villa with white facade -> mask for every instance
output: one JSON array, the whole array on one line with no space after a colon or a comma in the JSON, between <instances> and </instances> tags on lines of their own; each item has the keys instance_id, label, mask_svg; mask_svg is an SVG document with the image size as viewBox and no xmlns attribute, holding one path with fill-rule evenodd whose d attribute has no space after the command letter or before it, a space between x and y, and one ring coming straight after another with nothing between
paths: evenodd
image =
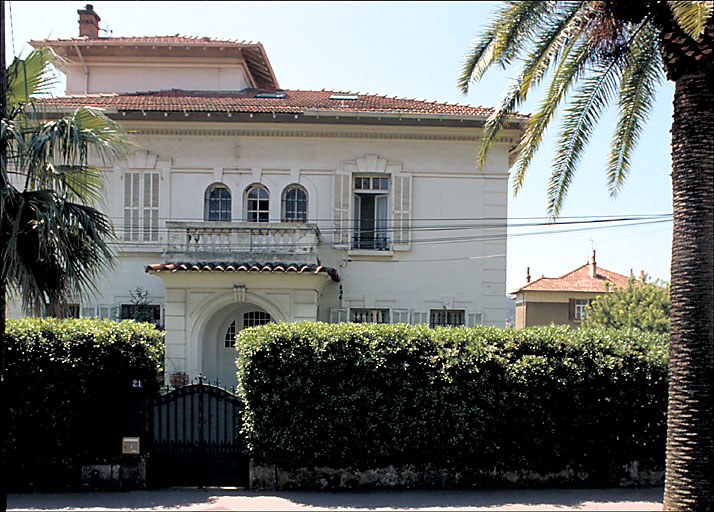
<instances>
[{"instance_id":1,"label":"villa with white facade","mask_svg":"<svg viewBox=\"0 0 714 512\"><path fill-rule=\"evenodd\" d=\"M63 58L62 70L67 76L67 95L49 100L50 112L67 112L84 105L100 108L132 134L137 145L131 157L106 169L105 209L120 239L117 267L97 284L98 293L79 299L74 311L81 316L128 316L132 306L130 292L144 288L156 318L166 329L166 374L202 374L228 385L235 383L233 339L241 329L271 321L378 322L442 325L505 325L507 173L516 156L518 135L526 116L513 116L510 130L496 142L482 170L475 164L479 140L491 108L424 101L342 91L282 89L263 46L259 43L180 36L98 37L99 17L89 5L80 11L80 37L30 42L35 48L46 44Z\"/></svg>"}]
</instances>

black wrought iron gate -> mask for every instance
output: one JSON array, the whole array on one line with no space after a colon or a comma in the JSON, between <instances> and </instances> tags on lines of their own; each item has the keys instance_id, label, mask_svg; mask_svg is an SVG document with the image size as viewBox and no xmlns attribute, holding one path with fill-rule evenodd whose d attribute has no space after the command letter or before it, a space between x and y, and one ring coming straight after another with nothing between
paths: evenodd
<instances>
[{"instance_id":1,"label":"black wrought iron gate","mask_svg":"<svg viewBox=\"0 0 714 512\"><path fill-rule=\"evenodd\" d=\"M155 398L148 411L148 420L150 447L148 476L152 486L206 486L211 485L248 486L248 459L239 433L242 402L234 395L219 387L205 384L199 380L198 384L180 387Z\"/></svg>"}]
</instances>

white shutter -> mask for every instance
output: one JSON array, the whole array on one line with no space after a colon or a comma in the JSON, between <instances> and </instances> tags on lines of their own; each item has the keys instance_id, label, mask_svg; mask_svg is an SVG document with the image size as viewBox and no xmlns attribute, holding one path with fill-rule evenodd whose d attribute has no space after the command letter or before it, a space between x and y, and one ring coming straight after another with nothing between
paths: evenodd
<instances>
[{"instance_id":1,"label":"white shutter","mask_svg":"<svg viewBox=\"0 0 714 512\"><path fill-rule=\"evenodd\" d=\"M333 241L334 247L347 249L349 246L349 227L350 223L349 212L349 200L351 188L351 175L347 174L334 174L333 179L333 224L334 230Z\"/></svg>"},{"instance_id":2,"label":"white shutter","mask_svg":"<svg viewBox=\"0 0 714 512\"><path fill-rule=\"evenodd\" d=\"M468 322L467 326L470 327L474 327L482 324L482 313L469 313L468 316Z\"/></svg>"},{"instance_id":3,"label":"white shutter","mask_svg":"<svg viewBox=\"0 0 714 512\"><path fill-rule=\"evenodd\" d=\"M94 306L82 306L81 309L81 316L84 317L90 318L96 316L96 307Z\"/></svg>"},{"instance_id":4,"label":"white shutter","mask_svg":"<svg viewBox=\"0 0 714 512\"><path fill-rule=\"evenodd\" d=\"M143 241L158 241L159 196L159 172L144 172L143 177Z\"/></svg>"},{"instance_id":5,"label":"white shutter","mask_svg":"<svg viewBox=\"0 0 714 512\"><path fill-rule=\"evenodd\" d=\"M404 251L410 249L411 235L411 202L412 178L410 174L393 176L394 190L394 206L393 210L394 214L393 249L397 251L401 250Z\"/></svg>"},{"instance_id":6,"label":"white shutter","mask_svg":"<svg viewBox=\"0 0 714 512\"><path fill-rule=\"evenodd\" d=\"M345 308L330 308L330 323L338 323L347 322L348 314L348 310Z\"/></svg>"},{"instance_id":7,"label":"white shutter","mask_svg":"<svg viewBox=\"0 0 714 512\"><path fill-rule=\"evenodd\" d=\"M405 309L392 309L392 323L400 323L409 324L409 310Z\"/></svg>"},{"instance_id":8,"label":"white shutter","mask_svg":"<svg viewBox=\"0 0 714 512\"><path fill-rule=\"evenodd\" d=\"M129 241L139 241L139 222L140 208L139 204L140 196L140 173L132 172L126 172L124 178L124 240Z\"/></svg>"},{"instance_id":9,"label":"white shutter","mask_svg":"<svg viewBox=\"0 0 714 512\"><path fill-rule=\"evenodd\" d=\"M412 313L412 324L415 325L424 324L428 324L428 314L425 312L416 312L416 311Z\"/></svg>"}]
</instances>

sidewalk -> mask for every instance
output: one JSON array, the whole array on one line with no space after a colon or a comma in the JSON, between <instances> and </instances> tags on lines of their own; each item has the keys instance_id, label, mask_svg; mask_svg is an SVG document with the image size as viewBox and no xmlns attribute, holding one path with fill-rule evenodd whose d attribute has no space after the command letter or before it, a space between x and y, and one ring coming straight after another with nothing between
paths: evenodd
<instances>
[{"instance_id":1,"label":"sidewalk","mask_svg":"<svg viewBox=\"0 0 714 512\"><path fill-rule=\"evenodd\" d=\"M8 502L8 510L96 510L107 511L130 510L269 510L273 511L316 510L356 511L361 510L375 511L380 510L478 511L489 510L516 511L559 511L582 510L605 511L662 511L663 488L623 489L549 489L531 490L515 489L452 491L370 491L335 493L276 491L259 492L230 488L171 488L153 491L64 493L60 494L10 494Z\"/></svg>"}]
</instances>

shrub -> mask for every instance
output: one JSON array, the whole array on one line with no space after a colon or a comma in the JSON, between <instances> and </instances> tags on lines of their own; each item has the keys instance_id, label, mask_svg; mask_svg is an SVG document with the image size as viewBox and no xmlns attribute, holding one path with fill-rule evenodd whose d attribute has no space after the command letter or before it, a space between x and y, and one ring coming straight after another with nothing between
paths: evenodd
<instances>
[{"instance_id":1,"label":"shrub","mask_svg":"<svg viewBox=\"0 0 714 512\"><path fill-rule=\"evenodd\" d=\"M163 333L150 324L129 321L115 322L106 320L38 318L24 318L20 320L8 319L6 333L7 346L6 359L9 396L9 459L17 483L37 478L42 468L65 467L87 460L120 454L122 436L131 435L133 410L145 394L157 391L162 382Z\"/></svg>"},{"instance_id":2,"label":"shrub","mask_svg":"<svg viewBox=\"0 0 714 512\"><path fill-rule=\"evenodd\" d=\"M601 476L611 474L611 468L634 460L663 462L666 397L666 337L634 331L592 330L557 327L534 328L519 331L485 327L432 329L422 326L361 324L271 324L243 331L238 339L238 387L246 406L243 427L251 452L259 461L289 468L324 466L362 469L406 464L447 468L560 471L567 467Z\"/></svg>"}]
</instances>

